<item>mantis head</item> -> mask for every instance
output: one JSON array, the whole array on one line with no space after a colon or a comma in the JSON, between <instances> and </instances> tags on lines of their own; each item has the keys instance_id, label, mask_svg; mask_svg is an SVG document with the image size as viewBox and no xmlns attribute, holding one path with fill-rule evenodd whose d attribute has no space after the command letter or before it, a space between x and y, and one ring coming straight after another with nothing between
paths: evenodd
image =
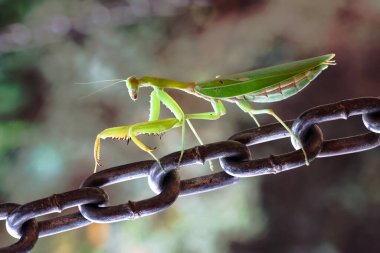
<instances>
[{"instance_id":1,"label":"mantis head","mask_svg":"<svg viewBox=\"0 0 380 253\"><path fill-rule=\"evenodd\" d=\"M141 82L137 77L133 76L126 78L126 85L128 89L129 94L131 98L133 101L137 100L139 87L141 83Z\"/></svg>"}]
</instances>

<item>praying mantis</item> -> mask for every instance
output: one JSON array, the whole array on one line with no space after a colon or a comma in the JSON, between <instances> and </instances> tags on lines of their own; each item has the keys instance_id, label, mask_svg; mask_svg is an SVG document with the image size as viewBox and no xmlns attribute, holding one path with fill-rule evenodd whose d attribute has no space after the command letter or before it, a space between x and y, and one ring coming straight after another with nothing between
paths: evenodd
<instances>
[{"instance_id":1,"label":"praying mantis","mask_svg":"<svg viewBox=\"0 0 380 253\"><path fill-rule=\"evenodd\" d=\"M261 126L254 115L267 114L273 116L289 133L300 145L305 157L305 163L308 164L308 159L305 151L299 139L272 109L255 109L248 103L269 103L286 99L296 94L304 88L324 70L330 65L335 65L334 54L327 54L320 56L306 59L259 69L247 72L225 76L218 76L214 79L202 82L184 82L163 78L144 76L139 78L132 76L125 79L116 79L117 83L125 82L129 95L133 101L137 100L140 87L153 87L150 97L150 112L148 121L125 126L108 128L99 133L96 138L94 148L95 172L100 163L100 140L109 138L122 140L133 141L139 148L148 153L160 164L158 159L153 153L154 149L141 142L136 136L143 134L160 134L173 128L181 127L181 152L178 164L180 163L184 150L185 126L186 122L202 146L203 142L195 130L190 120L216 120L227 113L222 101L229 102L235 104L244 112L249 114L258 126ZM176 101L167 93L164 89L177 89L210 102L214 111L189 114L185 114ZM174 118L159 119L160 109L160 103L164 104L174 115Z\"/></svg>"}]
</instances>

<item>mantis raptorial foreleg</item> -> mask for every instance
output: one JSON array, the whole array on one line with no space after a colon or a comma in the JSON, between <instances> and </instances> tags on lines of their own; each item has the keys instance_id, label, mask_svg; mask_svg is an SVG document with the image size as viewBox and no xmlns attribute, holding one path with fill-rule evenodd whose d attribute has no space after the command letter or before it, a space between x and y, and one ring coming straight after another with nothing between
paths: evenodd
<instances>
[{"instance_id":1,"label":"mantis raptorial foreleg","mask_svg":"<svg viewBox=\"0 0 380 253\"><path fill-rule=\"evenodd\" d=\"M305 157L305 161L306 165L309 165L309 163L306 152L304 149L300 140L284 122L272 109L261 109L257 110L252 108L250 104L245 100L244 99L240 99L236 101L236 103L243 111L248 113L249 115L254 116L252 115L267 114L273 116L289 133L300 145L303 153Z\"/></svg>"},{"instance_id":2,"label":"mantis raptorial foreleg","mask_svg":"<svg viewBox=\"0 0 380 253\"><path fill-rule=\"evenodd\" d=\"M152 152L154 149L147 146L135 137L142 134L158 134L166 131L173 128L180 126L179 121L175 118L166 118L168 119L157 120L139 123L128 126L122 126L110 128L104 130L98 134L95 141L94 152L95 162L96 160L95 168L95 172L98 165L99 167L100 153L100 140L109 138L113 139L126 140L131 140L141 149L145 151L151 155L154 159L158 161Z\"/></svg>"},{"instance_id":3,"label":"mantis raptorial foreleg","mask_svg":"<svg viewBox=\"0 0 380 253\"><path fill-rule=\"evenodd\" d=\"M225 109L223 105L220 101L210 100L214 110L215 111L211 112L192 114L184 114L182 110L172 97L170 97L164 90L155 88L151 94L150 107L150 112L149 121L126 126L115 127L106 129L99 133L95 141L94 156L96 161L95 170L98 165L99 167L100 153L100 140L110 138L124 140L132 140L138 147L151 155L155 160L159 162L158 158L151 152L155 149L144 145L137 137L138 135L145 134L159 134L173 128L181 126L182 128L182 147L179 162L181 161L184 149L185 120L187 121L191 129L201 144L203 144L199 136L190 122L191 119L215 120L225 113ZM175 115L175 118L159 119L160 109L160 101Z\"/></svg>"},{"instance_id":4,"label":"mantis raptorial foreleg","mask_svg":"<svg viewBox=\"0 0 380 253\"><path fill-rule=\"evenodd\" d=\"M100 139L113 138L123 140L131 140L141 149L148 153L160 164L158 158L151 152L155 149L147 146L140 141L136 136L143 134L159 134L176 127L182 126L182 146L181 159L184 148L185 115L177 103L165 92L161 89L155 88L151 93L149 121L135 124L128 126L115 127L106 129L99 133L95 141L94 152L95 161L96 161L94 172L99 165L100 153ZM160 101L168 107L172 111L176 118L171 118L159 120L160 108Z\"/></svg>"},{"instance_id":5,"label":"mantis raptorial foreleg","mask_svg":"<svg viewBox=\"0 0 380 253\"><path fill-rule=\"evenodd\" d=\"M150 104L149 121L159 120L160 108L160 100L158 96L157 95L157 91L155 90L153 90L150 97Z\"/></svg>"},{"instance_id":6,"label":"mantis raptorial foreleg","mask_svg":"<svg viewBox=\"0 0 380 253\"><path fill-rule=\"evenodd\" d=\"M181 152L180 157L178 163L179 164L182 159L182 158L184 151L184 147L185 127L185 114L177 103L171 96L161 89L157 88L153 88L156 93L158 98L175 116L182 128L181 135Z\"/></svg>"}]
</instances>

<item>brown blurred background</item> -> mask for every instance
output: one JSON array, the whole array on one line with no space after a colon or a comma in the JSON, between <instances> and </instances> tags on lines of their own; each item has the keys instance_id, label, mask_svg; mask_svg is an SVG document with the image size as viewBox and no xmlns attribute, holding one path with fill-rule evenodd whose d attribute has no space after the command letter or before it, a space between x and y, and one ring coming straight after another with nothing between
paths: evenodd
<instances>
[{"instance_id":1,"label":"brown blurred background","mask_svg":"<svg viewBox=\"0 0 380 253\"><path fill-rule=\"evenodd\" d=\"M219 74L228 74L333 52L336 56L337 65L328 69L300 94L282 102L256 106L260 108L272 108L284 119L292 119L311 107L344 99L378 95L380 91L380 2L376 0L271 1L267 0L244 1L204 0L130 0L94 1L0 0L0 202L24 203L53 194L74 189L93 171L92 149L96 134L105 128L145 121L148 117L149 89L141 90L140 99L133 104L124 85L119 84L88 97L105 84L79 85L74 83L147 75L161 76L186 81L201 81ZM181 198L169 209L159 214L134 221L90 226L39 240L33 252L246 252L314 252L380 252L380 190L379 149L366 152L316 160L308 167L276 175L242 180L239 184L213 192ZM206 143L224 140L236 132L255 126L253 120L234 106L226 104L227 114L216 122L193 122ZM102 161L104 168L151 158L132 144L126 146L125 142L103 141ZM145 178L106 188L112 204L142 199L152 195ZM326 138L349 136L365 131L359 117L321 125ZM161 141L158 137L143 137L144 142L159 148L156 153L159 157L180 149L180 131L176 129L165 134ZM210 111L210 104L181 92L169 92L188 113ZM253 156L261 157L292 150L288 140L253 147ZM186 178L210 173L207 166L186 169L181 175ZM3 221L0 240L2 246L16 241L7 234ZM186 147L197 145L195 138L187 130ZM274 122L270 117L262 116L258 118L262 124ZM162 117L167 117L171 114L164 107Z\"/></svg>"}]
</instances>

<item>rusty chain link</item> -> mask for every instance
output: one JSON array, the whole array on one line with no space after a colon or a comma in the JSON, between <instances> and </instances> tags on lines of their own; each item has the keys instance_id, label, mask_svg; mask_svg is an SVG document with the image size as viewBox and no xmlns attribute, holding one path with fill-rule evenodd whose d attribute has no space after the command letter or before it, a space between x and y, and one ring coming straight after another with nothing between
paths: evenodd
<instances>
[{"instance_id":1,"label":"rusty chain link","mask_svg":"<svg viewBox=\"0 0 380 253\"><path fill-rule=\"evenodd\" d=\"M94 222L101 223L108 223L135 219L160 212L167 208L180 196L200 193L217 189L235 183L242 177L247 177L278 173L284 171L301 167L305 165L305 157L300 149L286 154L276 155L271 155L267 158L257 159L252 159L248 147L256 144L291 137L281 124L278 123L243 131L232 136L228 140L200 146L185 150L179 167L176 166L181 152L175 152L160 159L163 170L152 160L133 163L110 168L91 175L84 181L79 189L58 194L22 205L11 203L0 203L0 220L6 220L6 230L13 236L20 239L15 244L1 248L0 252L27 252L31 250L39 237L48 236L85 226ZM310 109L293 121L285 122L300 139L305 150L309 161L322 157L335 156L371 149L380 146L380 98L358 98L320 106ZM157 195L151 198L139 201L129 201L123 204L112 206L107 206L108 196L102 187L142 177L148 177L149 186ZM318 124L322 122L344 119L356 115L362 115L362 119L365 126L370 132L364 134L331 140L324 140L323 133ZM185 180L181 180L178 171L184 167L195 164L201 164L214 159L219 159L223 171L208 175ZM79 207L77 212L37 222L36 218L45 215L58 212L73 207ZM293 146L299 149L297 141L292 140Z\"/></svg>"}]
</instances>

